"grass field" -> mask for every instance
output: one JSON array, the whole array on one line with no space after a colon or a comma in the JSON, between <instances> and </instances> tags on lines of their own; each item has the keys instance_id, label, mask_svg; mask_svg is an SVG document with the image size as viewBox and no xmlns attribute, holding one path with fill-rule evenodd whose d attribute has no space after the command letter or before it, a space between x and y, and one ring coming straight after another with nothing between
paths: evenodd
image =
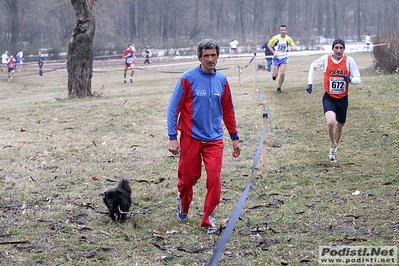
<instances>
[{"instance_id":1,"label":"grass field","mask_svg":"<svg viewBox=\"0 0 399 266\"><path fill-rule=\"evenodd\" d=\"M182 72L196 65L198 61L186 59L183 63L175 61L154 63L145 69L136 70L133 84L124 84L120 65L95 66L91 89L96 97L67 100L67 74L65 70L47 71L52 68L46 64L44 77L39 78L34 69L17 72L12 82L7 82L5 73L0 73L0 192L0 265L207 265L221 235L208 235L199 227L205 193L205 173L194 189L194 198L187 223L177 223L175 212L177 191L176 182L178 157L173 156L167 151L166 110L171 93ZM319 245L386 246L399 245L399 209L398 164L399 160L398 75L384 76L371 69L373 60L369 53L352 54L361 70L362 85L350 87L348 116L339 148L338 164L331 164L328 158L329 142L321 103L323 74L320 70L316 73L313 94L306 94L307 73L310 63L320 56L291 56L282 94L278 94L270 73L261 71L256 82L254 62L242 69L240 77L237 66L245 66L251 58L220 59L218 65L230 80L237 117L242 153L235 161L231 156L232 148L226 132L224 161L222 173L222 201L217 213L217 225L224 227L250 178L251 188L244 208L218 265L318 265ZM112 222L102 201L102 192L116 186L121 177L129 177L134 192L130 219L124 223ZM260 175L262 162L258 162L256 172L252 174L251 169L263 129L263 107L256 89L258 81L269 117L267 127L266 175Z\"/></svg>"}]
</instances>

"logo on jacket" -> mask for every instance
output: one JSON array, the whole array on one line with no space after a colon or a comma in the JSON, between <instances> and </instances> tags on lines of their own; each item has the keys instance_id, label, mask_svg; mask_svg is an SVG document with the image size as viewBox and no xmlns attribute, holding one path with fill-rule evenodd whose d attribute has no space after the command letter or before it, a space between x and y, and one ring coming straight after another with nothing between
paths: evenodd
<instances>
[{"instance_id":1,"label":"logo on jacket","mask_svg":"<svg viewBox=\"0 0 399 266\"><path fill-rule=\"evenodd\" d=\"M205 90L195 90L196 97L197 96L206 96L207 95L207 91Z\"/></svg>"}]
</instances>

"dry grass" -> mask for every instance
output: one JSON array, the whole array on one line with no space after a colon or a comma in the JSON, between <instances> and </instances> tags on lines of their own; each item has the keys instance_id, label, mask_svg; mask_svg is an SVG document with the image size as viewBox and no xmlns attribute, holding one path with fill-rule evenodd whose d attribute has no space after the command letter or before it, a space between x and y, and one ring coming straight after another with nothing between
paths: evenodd
<instances>
[{"instance_id":1,"label":"dry grass","mask_svg":"<svg viewBox=\"0 0 399 266\"><path fill-rule=\"evenodd\" d=\"M166 110L169 98L180 73L197 64L186 59L186 64L166 67L153 65L145 70L136 70L134 84L122 84L122 71L112 66L111 71L95 71L92 88L99 97L67 100L66 73L62 71L47 72L42 79L27 71L18 74L9 84L2 72L0 82L0 149L0 186L0 264L8 265L206 265L221 235L209 236L199 228L205 191L204 177L196 186L188 223L178 223L175 219L177 158L167 152ZM317 56L291 57L283 94L277 94L269 72L259 72L259 81L269 116L267 136L267 176L259 176L259 166L252 178L252 186L241 216L220 260L220 265L276 265L287 263L291 265L317 265L318 246L329 244L372 245L398 245L398 211L399 195L397 174L399 122L397 116L397 76L382 76L370 70L372 59L370 54L353 54L361 70L363 84L350 87L350 101L348 118L339 152L339 164L331 165L327 159L328 142L321 104L322 88L322 72L317 73L313 94L308 95L305 90L308 66ZM240 59L220 59L219 66L228 77L232 88L243 151L240 158L233 160L227 135L223 172L223 193L217 221L219 226L229 218L251 174L251 167L261 134L263 109L255 89L254 63L241 71L243 86L239 84L237 65L245 66L250 58ZM110 222L100 193L115 185L122 176L132 180L133 196L132 217L124 224ZM359 196L351 195L356 190L362 191Z\"/></svg>"}]
</instances>

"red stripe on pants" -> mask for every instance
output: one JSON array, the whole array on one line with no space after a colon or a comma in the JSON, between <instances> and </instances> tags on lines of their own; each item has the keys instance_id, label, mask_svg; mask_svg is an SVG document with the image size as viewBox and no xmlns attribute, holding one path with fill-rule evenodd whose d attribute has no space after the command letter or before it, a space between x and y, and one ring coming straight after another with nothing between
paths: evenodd
<instances>
[{"instance_id":1,"label":"red stripe on pants","mask_svg":"<svg viewBox=\"0 0 399 266\"><path fill-rule=\"evenodd\" d=\"M180 145L181 149L178 170L178 190L181 201L182 208L182 212L187 214L193 197L193 187L201 176L202 159L203 160L207 176L206 183L207 191L204 206L204 215L201 223L201 227L214 226L209 220L209 215L215 211L220 202L221 186L220 173L221 171L224 145L222 140L207 142L203 142L193 138L189 135L182 132L180 139Z\"/></svg>"}]
</instances>

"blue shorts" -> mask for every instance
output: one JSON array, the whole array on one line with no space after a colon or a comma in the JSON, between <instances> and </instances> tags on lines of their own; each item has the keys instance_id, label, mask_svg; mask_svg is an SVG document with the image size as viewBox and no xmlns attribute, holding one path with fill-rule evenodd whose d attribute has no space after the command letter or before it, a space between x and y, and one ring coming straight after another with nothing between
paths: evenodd
<instances>
[{"instance_id":1,"label":"blue shorts","mask_svg":"<svg viewBox=\"0 0 399 266\"><path fill-rule=\"evenodd\" d=\"M288 57L286 57L281 59L275 58L273 58L273 64L276 66L278 66L282 64L287 64L288 62Z\"/></svg>"},{"instance_id":2,"label":"blue shorts","mask_svg":"<svg viewBox=\"0 0 399 266\"><path fill-rule=\"evenodd\" d=\"M346 122L347 111L348 107L348 96L338 99L331 97L328 93L324 93L323 99L322 100L324 112L325 113L328 111L333 111L336 115L336 121L342 124Z\"/></svg>"}]
</instances>

